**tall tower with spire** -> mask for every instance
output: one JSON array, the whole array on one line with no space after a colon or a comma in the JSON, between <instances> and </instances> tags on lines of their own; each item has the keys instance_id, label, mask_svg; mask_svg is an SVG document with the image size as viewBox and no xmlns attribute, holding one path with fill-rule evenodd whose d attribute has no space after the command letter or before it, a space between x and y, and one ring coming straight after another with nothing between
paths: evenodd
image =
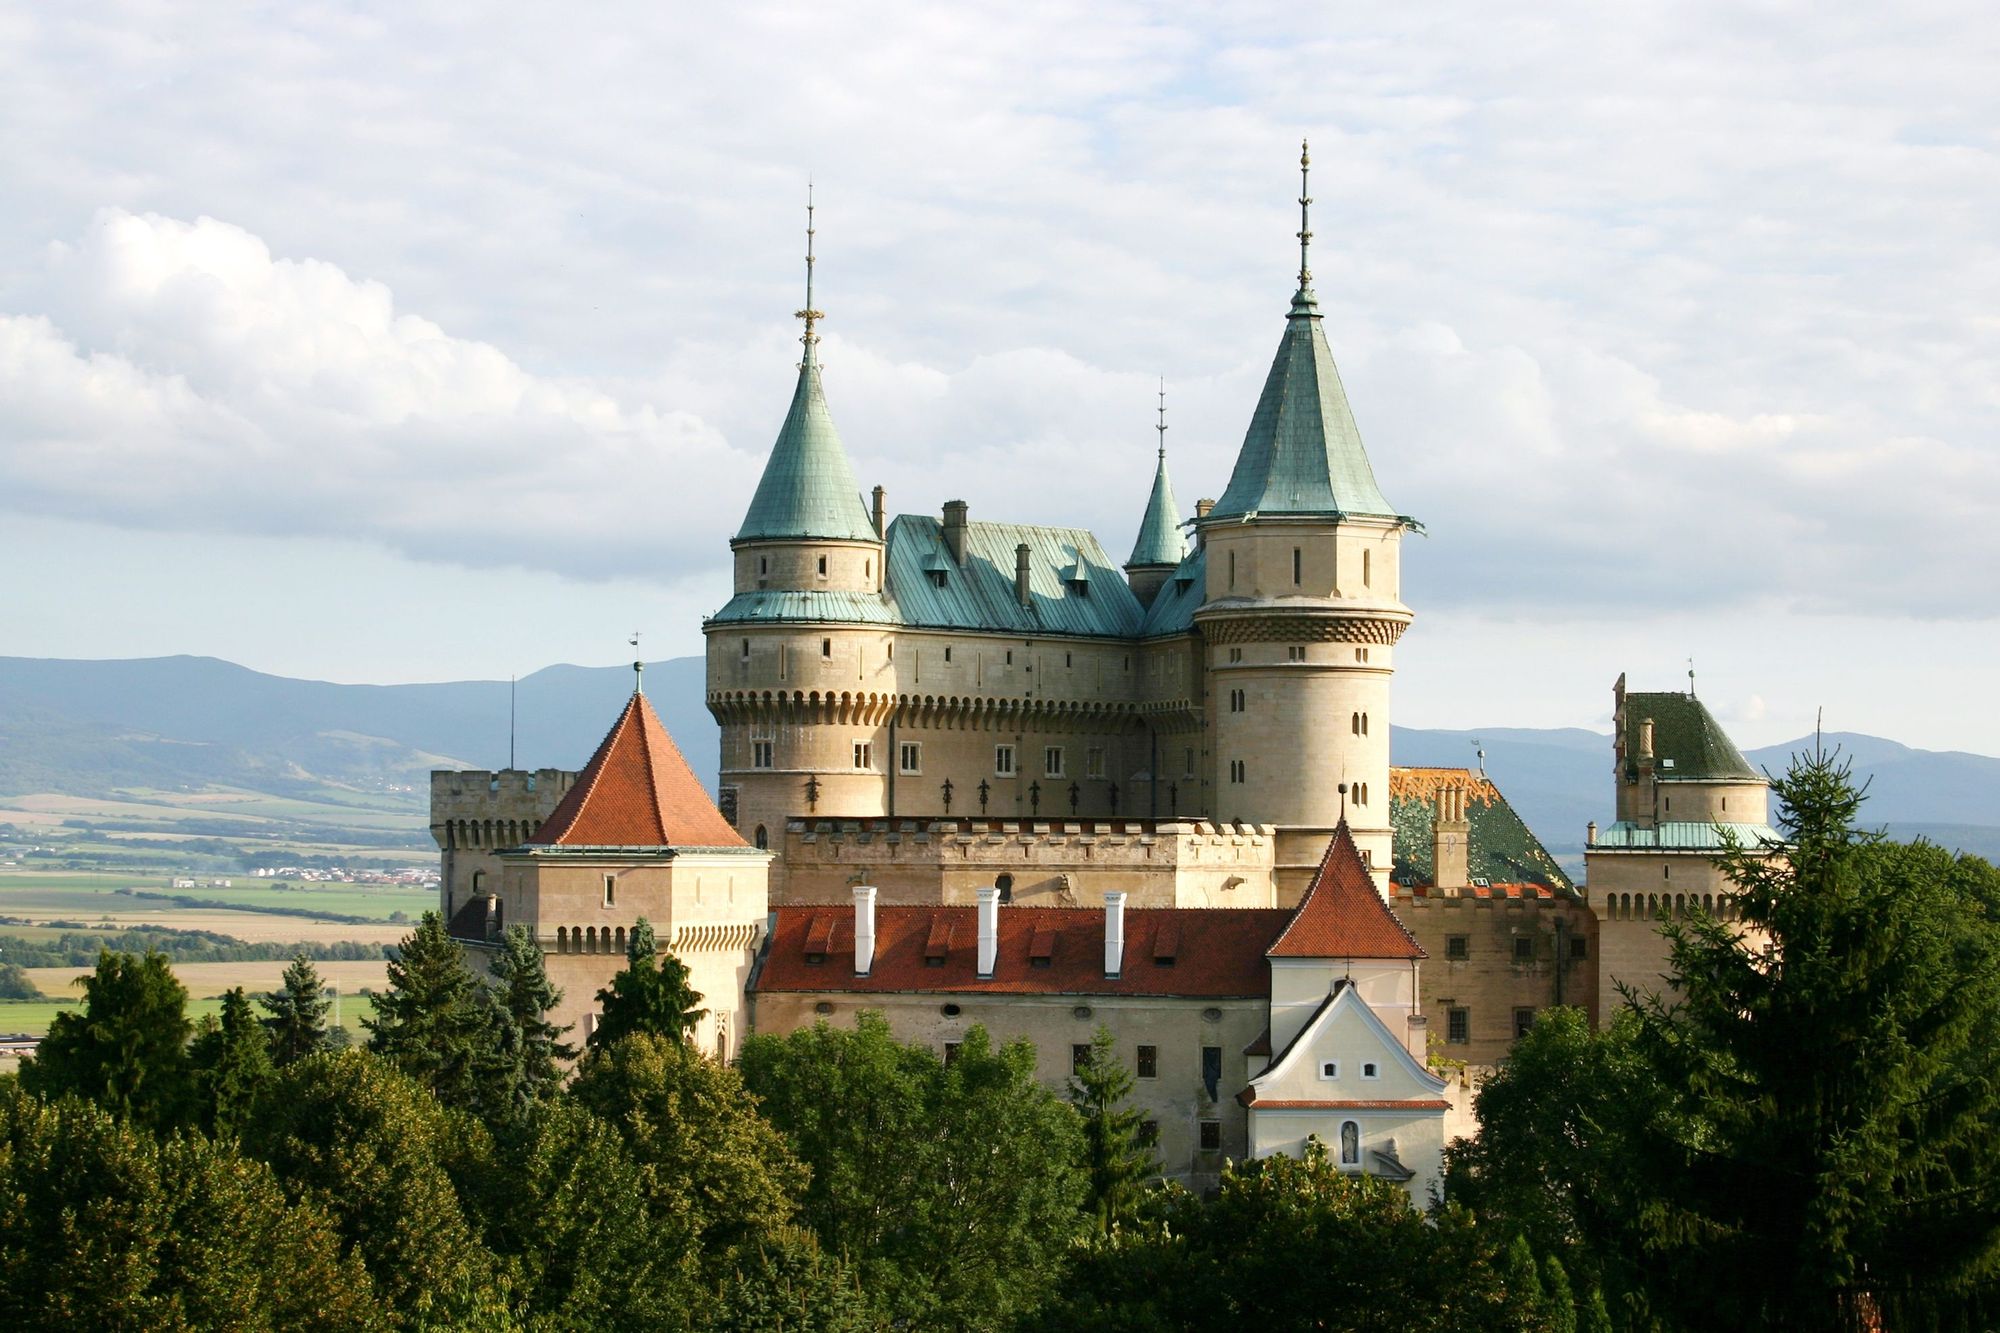
<instances>
[{"instance_id":1,"label":"tall tower with spire","mask_svg":"<svg viewBox=\"0 0 2000 1333\"><path fill-rule=\"evenodd\" d=\"M1181 522L1166 464L1165 441L1167 431L1164 382L1159 391L1158 421L1155 427L1158 437L1156 471L1134 548L1124 567L1130 586L1142 605L1150 605L1158 591L1185 557L1185 543L1180 530Z\"/></svg>"},{"instance_id":2,"label":"tall tower with spire","mask_svg":"<svg viewBox=\"0 0 2000 1333\"><path fill-rule=\"evenodd\" d=\"M1298 282L1278 349L1225 491L1212 510L1196 521L1206 549L1206 599L1195 615L1207 656L1214 814L1278 825L1280 893L1302 891L1331 830L1344 818L1382 887L1391 864L1389 775L1390 699L1394 646L1413 618L1399 599L1399 551L1403 530L1414 525L1385 500L1375 480L1326 339L1310 272L1309 153L1302 144Z\"/></svg>"}]
</instances>

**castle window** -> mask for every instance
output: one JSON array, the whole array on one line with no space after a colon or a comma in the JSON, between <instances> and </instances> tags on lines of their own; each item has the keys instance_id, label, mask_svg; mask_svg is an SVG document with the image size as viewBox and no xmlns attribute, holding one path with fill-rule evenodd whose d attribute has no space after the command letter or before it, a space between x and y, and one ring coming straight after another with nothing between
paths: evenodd
<instances>
[{"instance_id":1,"label":"castle window","mask_svg":"<svg viewBox=\"0 0 2000 1333\"><path fill-rule=\"evenodd\" d=\"M1228 586L1233 589L1236 582L1236 552L1230 551L1228 562Z\"/></svg>"},{"instance_id":2,"label":"castle window","mask_svg":"<svg viewBox=\"0 0 2000 1333\"><path fill-rule=\"evenodd\" d=\"M944 661L948 663L952 661L952 646L946 645L944 649Z\"/></svg>"},{"instance_id":3,"label":"castle window","mask_svg":"<svg viewBox=\"0 0 2000 1333\"><path fill-rule=\"evenodd\" d=\"M1088 1043L1073 1043L1072 1048L1072 1075L1082 1075L1092 1062L1092 1046Z\"/></svg>"},{"instance_id":4,"label":"castle window","mask_svg":"<svg viewBox=\"0 0 2000 1333\"><path fill-rule=\"evenodd\" d=\"M770 739L754 739L752 743L753 757L753 768L762 769L774 768L774 741Z\"/></svg>"},{"instance_id":5,"label":"castle window","mask_svg":"<svg viewBox=\"0 0 2000 1333\"><path fill-rule=\"evenodd\" d=\"M1448 960L1466 960L1469 956L1469 937L1464 935L1447 936L1446 956Z\"/></svg>"},{"instance_id":6,"label":"castle window","mask_svg":"<svg viewBox=\"0 0 2000 1333\"><path fill-rule=\"evenodd\" d=\"M1195 775L1195 751L1193 747L1184 748L1184 756L1183 777L1192 779Z\"/></svg>"},{"instance_id":7,"label":"castle window","mask_svg":"<svg viewBox=\"0 0 2000 1333\"><path fill-rule=\"evenodd\" d=\"M1581 937L1571 937L1568 946L1568 956L1572 959L1583 959L1588 957L1588 940Z\"/></svg>"},{"instance_id":8,"label":"castle window","mask_svg":"<svg viewBox=\"0 0 2000 1333\"><path fill-rule=\"evenodd\" d=\"M1360 1162L1360 1143L1358 1123L1350 1120L1342 1123L1340 1131L1340 1165L1345 1166L1358 1166Z\"/></svg>"},{"instance_id":9,"label":"castle window","mask_svg":"<svg viewBox=\"0 0 2000 1333\"><path fill-rule=\"evenodd\" d=\"M754 845L759 850L768 850L769 841L767 827L761 824L756 827L754 835Z\"/></svg>"},{"instance_id":10,"label":"castle window","mask_svg":"<svg viewBox=\"0 0 2000 1333\"><path fill-rule=\"evenodd\" d=\"M604 874L603 879L603 887L602 908L613 908L616 904L616 876L611 874Z\"/></svg>"},{"instance_id":11,"label":"castle window","mask_svg":"<svg viewBox=\"0 0 2000 1333\"><path fill-rule=\"evenodd\" d=\"M1000 873L995 880L995 887L999 892L999 900L1004 903L1011 903L1014 884L1013 876L1008 873Z\"/></svg>"},{"instance_id":12,"label":"castle window","mask_svg":"<svg viewBox=\"0 0 2000 1333\"><path fill-rule=\"evenodd\" d=\"M830 637L822 638L822 657L829 660L831 656L831 641Z\"/></svg>"},{"instance_id":13,"label":"castle window","mask_svg":"<svg viewBox=\"0 0 2000 1333\"><path fill-rule=\"evenodd\" d=\"M1199 1122L1198 1133L1198 1149L1204 1152L1218 1152L1221 1148L1221 1122L1216 1120L1204 1120Z\"/></svg>"},{"instance_id":14,"label":"castle window","mask_svg":"<svg viewBox=\"0 0 2000 1333\"><path fill-rule=\"evenodd\" d=\"M997 776L1010 777L1015 774L1015 754L1013 745L1000 745L995 747L994 771Z\"/></svg>"},{"instance_id":15,"label":"castle window","mask_svg":"<svg viewBox=\"0 0 2000 1333\"><path fill-rule=\"evenodd\" d=\"M1159 1137L1159 1122L1155 1119L1147 1119L1141 1121L1139 1128L1139 1137L1141 1144L1148 1146L1157 1145Z\"/></svg>"},{"instance_id":16,"label":"castle window","mask_svg":"<svg viewBox=\"0 0 2000 1333\"><path fill-rule=\"evenodd\" d=\"M825 576L828 571L827 557L824 555L820 555L817 560L817 573L821 576Z\"/></svg>"},{"instance_id":17,"label":"castle window","mask_svg":"<svg viewBox=\"0 0 2000 1333\"><path fill-rule=\"evenodd\" d=\"M1666 864L1662 866L1663 874L1663 879L1669 879L1671 875L1671 864Z\"/></svg>"},{"instance_id":18,"label":"castle window","mask_svg":"<svg viewBox=\"0 0 2000 1333\"><path fill-rule=\"evenodd\" d=\"M1101 747L1090 747L1087 751L1087 767L1086 776L1093 778L1102 778L1105 774L1105 750Z\"/></svg>"},{"instance_id":19,"label":"castle window","mask_svg":"<svg viewBox=\"0 0 2000 1333\"><path fill-rule=\"evenodd\" d=\"M1219 1046L1202 1046L1201 1051L1201 1076L1208 1096L1211 1101L1219 1100L1219 1086L1221 1077L1222 1051Z\"/></svg>"},{"instance_id":20,"label":"castle window","mask_svg":"<svg viewBox=\"0 0 2000 1333\"><path fill-rule=\"evenodd\" d=\"M1514 1035L1517 1040L1526 1036L1534 1024L1537 1011L1531 1007L1522 1007L1514 1009Z\"/></svg>"},{"instance_id":21,"label":"castle window","mask_svg":"<svg viewBox=\"0 0 2000 1333\"><path fill-rule=\"evenodd\" d=\"M1158 1048L1153 1045L1138 1045L1136 1056L1136 1077L1144 1079L1152 1079L1157 1077L1157 1064Z\"/></svg>"},{"instance_id":22,"label":"castle window","mask_svg":"<svg viewBox=\"0 0 2000 1333\"><path fill-rule=\"evenodd\" d=\"M1513 943L1513 958L1516 963L1528 963L1534 961L1534 942L1532 936L1515 936Z\"/></svg>"},{"instance_id":23,"label":"castle window","mask_svg":"<svg viewBox=\"0 0 2000 1333\"><path fill-rule=\"evenodd\" d=\"M1229 694L1229 711L1239 713L1245 711L1245 691L1240 689L1232 689Z\"/></svg>"},{"instance_id":24,"label":"castle window","mask_svg":"<svg viewBox=\"0 0 2000 1333\"><path fill-rule=\"evenodd\" d=\"M747 638L741 641L740 657L742 661L747 662L750 660L750 642Z\"/></svg>"},{"instance_id":25,"label":"castle window","mask_svg":"<svg viewBox=\"0 0 2000 1333\"><path fill-rule=\"evenodd\" d=\"M942 588L946 586L946 571L941 568L932 568L925 572L935 587Z\"/></svg>"},{"instance_id":26,"label":"castle window","mask_svg":"<svg viewBox=\"0 0 2000 1333\"><path fill-rule=\"evenodd\" d=\"M1046 747L1044 759L1044 775L1052 777L1060 777L1064 775L1064 751L1062 747Z\"/></svg>"},{"instance_id":27,"label":"castle window","mask_svg":"<svg viewBox=\"0 0 2000 1333\"><path fill-rule=\"evenodd\" d=\"M1065 668L1073 668L1073 655L1067 651L1065 654Z\"/></svg>"},{"instance_id":28,"label":"castle window","mask_svg":"<svg viewBox=\"0 0 2000 1333\"><path fill-rule=\"evenodd\" d=\"M872 579L872 560L864 561L864 579Z\"/></svg>"},{"instance_id":29,"label":"castle window","mask_svg":"<svg viewBox=\"0 0 2000 1333\"><path fill-rule=\"evenodd\" d=\"M1451 1044L1465 1044L1469 1042L1469 1010L1460 1006L1447 1009L1447 1042Z\"/></svg>"},{"instance_id":30,"label":"castle window","mask_svg":"<svg viewBox=\"0 0 2000 1333\"><path fill-rule=\"evenodd\" d=\"M1293 582L1295 586L1302 583L1302 553L1301 548L1294 547L1292 554L1292 572Z\"/></svg>"},{"instance_id":31,"label":"castle window","mask_svg":"<svg viewBox=\"0 0 2000 1333\"><path fill-rule=\"evenodd\" d=\"M1230 760L1229 765L1229 781L1233 784L1240 784L1246 781L1246 765L1244 760Z\"/></svg>"},{"instance_id":32,"label":"castle window","mask_svg":"<svg viewBox=\"0 0 2000 1333\"><path fill-rule=\"evenodd\" d=\"M1005 654L1005 664L1009 666L1013 665L1013 654L1010 648Z\"/></svg>"},{"instance_id":33,"label":"castle window","mask_svg":"<svg viewBox=\"0 0 2000 1333\"><path fill-rule=\"evenodd\" d=\"M1369 735L1369 715L1364 712L1361 716L1361 734L1365 736Z\"/></svg>"},{"instance_id":34,"label":"castle window","mask_svg":"<svg viewBox=\"0 0 2000 1333\"><path fill-rule=\"evenodd\" d=\"M962 1043L956 1042L945 1042L943 1046L943 1063L948 1068L955 1064L961 1051Z\"/></svg>"},{"instance_id":35,"label":"castle window","mask_svg":"<svg viewBox=\"0 0 2000 1333\"><path fill-rule=\"evenodd\" d=\"M1301 645L1288 647L1288 660L1293 661L1306 661L1306 648Z\"/></svg>"},{"instance_id":36,"label":"castle window","mask_svg":"<svg viewBox=\"0 0 2000 1333\"><path fill-rule=\"evenodd\" d=\"M921 743L904 742L899 745L899 771L905 774L916 774L921 772Z\"/></svg>"},{"instance_id":37,"label":"castle window","mask_svg":"<svg viewBox=\"0 0 2000 1333\"><path fill-rule=\"evenodd\" d=\"M1361 734L1361 716L1359 712L1355 712L1351 716L1350 729L1351 727L1351 733L1357 736Z\"/></svg>"},{"instance_id":38,"label":"castle window","mask_svg":"<svg viewBox=\"0 0 2000 1333\"><path fill-rule=\"evenodd\" d=\"M858 741L853 743L853 767L858 770L872 769L872 742Z\"/></svg>"},{"instance_id":39,"label":"castle window","mask_svg":"<svg viewBox=\"0 0 2000 1333\"><path fill-rule=\"evenodd\" d=\"M1334 1060L1323 1061L1320 1068L1320 1079L1330 1081L1337 1080L1339 1076L1339 1062Z\"/></svg>"},{"instance_id":40,"label":"castle window","mask_svg":"<svg viewBox=\"0 0 2000 1333\"><path fill-rule=\"evenodd\" d=\"M1369 1080L1379 1079L1379 1065L1374 1062L1364 1062L1361 1071L1361 1078Z\"/></svg>"},{"instance_id":41,"label":"castle window","mask_svg":"<svg viewBox=\"0 0 2000 1333\"><path fill-rule=\"evenodd\" d=\"M1239 647L1233 647L1229 649L1229 661L1233 664L1243 662L1243 649Z\"/></svg>"},{"instance_id":42,"label":"castle window","mask_svg":"<svg viewBox=\"0 0 2000 1333\"><path fill-rule=\"evenodd\" d=\"M1362 570L1364 586L1371 586L1372 580L1372 555L1371 551L1363 550Z\"/></svg>"},{"instance_id":43,"label":"castle window","mask_svg":"<svg viewBox=\"0 0 2000 1333\"><path fill-rule=\"evenodd\" d=\"M780 644L778 648L778 657L779 677L782 681L787 678L788 658L788 645Z\"/></svg>"},{"instance_id":44,"label":"castle window","mask_svg":"<svg viewBox=\"0 0 2000 1333\"><path fill-rule=\"evenodd\" d=\"M894 662L895 645L893 640L886 641L886 659L890 662Z\"/></svg>"}]
</instances>

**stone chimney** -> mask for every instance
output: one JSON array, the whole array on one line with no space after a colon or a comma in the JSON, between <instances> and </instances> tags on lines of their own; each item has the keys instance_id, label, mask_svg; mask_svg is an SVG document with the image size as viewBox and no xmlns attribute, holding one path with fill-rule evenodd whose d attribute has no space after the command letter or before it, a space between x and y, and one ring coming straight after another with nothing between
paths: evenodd
<instances>
[{"instance_id":1,"label":"stone chimney","mask_svg":"<svg viewBox=\"0 0 2000 1333\"><path fill-rule=\"evenodd\" d=\"M885 488L878 484L872 489L872 518L874 530L878 540L884 538L886 533Z\"/></svg>"},{"instance_id":2,"label":"stone chimney","mask_svg":"<svg viewBox=\"0 0 2000 1333\"><path fill-rule=\"evenodd\" d=\"M1031 604L1030 583L1030 547L1024 542L1016 547L1015 592L1018 604L1025 608Z\"/></svg>"},{"instance_id":3,"label":"stone chimney","mask_svg":"<svg viewBox=\"0 0 2000 1333\"><path fill-rule=\"evenodd\" d=\"M1211 498L1201 498L1196 501L1194 508L1195 517L1198 521L1207 517L1215 507L1216 501ZM1200 550L1205 548L1205 536L1202 528L1198 524L1195 529L1196 549Z\"/></svg>"},{"instance_id":4,"label":"stone chimney","mask_svg":"<svg viewBox=\"0 0 2000 1333\"><path fill-rule=\"evenodd\" d=\"M1465 888L1469 881L1469 824L1465 811L1466 792L1462 787L1443 788L1437 793L1433 835L1433 883L1439 889Z\"/></svg>"},{"instance_id":5,"label":"stone chimney","mask_svg":"<svg viewBox=\"0 0 2000 1333\"><path fill-rule=\"evenodd\" d=\"M1638 762L1644 765L1650 765L1654 758L1654 719L1645 718L1640 721Z\"/></svg>"},{"instance_id":6,"label":"stone chimney","mask_svg":"<svg viewBox=\"0 0 2000 1333\"><path fill-rule=\"evenodd\" d=\"M1106 978L1115 979L1121 975L1124 944L1124 919L1126 896L1125 892L1108 892L1104 894L1105 908L1104 963Z\"/></svg>"},{"instance_id":7,"label":"stone chimney","mask_svg":"<svg viewBox=\"0 0 2000 1333\"><path fill-rule=\"evenodd\" d=\"M997 934L1000 891L996 886L977 889L977 977L989 980L993 975L997 954Z\"/></svg>"},{"instance_id":8,"label":"stone chimney","mask_svg":"<svg viewBox=\"0 0 2000 1333\"><path fill-rule=\"evenodd\" d=\"M1586 839L1586 847L1594 847L1597 841L1598 826L1595 820L1587 822Z\"/></svg>"},{"instance_id":9,"label":"stone chimney","mask_svg":"<svg viewBox=\"0 0 2000 1333\"><path fill-rule=\"evenodd\" d=\"M968 520L968 503L961 500L951 500L944 505L942 527L943 537L954 564L962 566L965 560Z\"/></svg>"},{"instance_id":10,"label":"stone chimney","mask_svg":"<svg viewBox=\"0 0 2000 1333\"><path fill-rule=\"evenodd\" d=\"M854 968L856 977L865 977L870 974L876 946L876 934L875 929L877 888L868 886L858 886L853 889L855 917L854 924Z\"/></svg>"}]
</instances>

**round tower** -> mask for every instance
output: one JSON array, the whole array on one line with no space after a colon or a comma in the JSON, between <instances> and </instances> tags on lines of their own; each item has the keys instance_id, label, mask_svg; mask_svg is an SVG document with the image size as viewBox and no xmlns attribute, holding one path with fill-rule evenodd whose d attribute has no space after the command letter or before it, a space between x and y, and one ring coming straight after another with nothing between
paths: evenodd
<instances>
[{"instance_id":1,"label":"round tower","mask_svg":"<svg viewBox=\"0 0 2000 1333\"><path fill-rule=\"evenodd\" d=\"M1390 700L1394 646L1413 618L1399 590L1400 541L1412 521L1393 510L1378 488L1326 340L1309 270L1307 156L1301 151L1300 273L1283 336L1224 495L1196 524L1205 548L1206 600L1195 616L1207 654L1214 815L1277 825L1280 897L1296 897L1308 881L1343 814L1381 889L1391 866L1389 770Z\"/></svg>"},{"instance_id":2,"label":"round tower","mask_svg":"<svg viewBox=\"0 0 2000 1333\"><path fill-rule=\"evenodd\" d=\"M732 541L735 594L724 610L707 621L710 705L721 727L719 806L738 831L756 846L779 847L786 819L799 813L884 814L887 723L873 704L891 651L878 624L886 561L880 490L873 513L864 503L825 398L817 352L812 210L809 204L803 348L794 395L744 519Z\"/></svg>"}]
</instances>

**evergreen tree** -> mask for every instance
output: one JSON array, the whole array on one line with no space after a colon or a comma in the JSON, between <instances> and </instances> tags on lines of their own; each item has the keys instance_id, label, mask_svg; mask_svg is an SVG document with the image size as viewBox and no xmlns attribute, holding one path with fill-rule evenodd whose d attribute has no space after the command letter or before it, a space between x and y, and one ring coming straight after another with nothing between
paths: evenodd
<instances>
[{"instance_id":1,"label":"evergreen tree","mask_svg":"<svg viewBox=\"0 0 2000 1333\"><path fill-rule=\"evenodd\" d=\"M243 1126L254 1103L274 1074L266 1035L241 986L226 992L219 1023L210 1018L191 1044L188 1052L199 1098L202 1127L211 1135L234 1136Z\"/></svg>"},{"instance_id":2,"label":"evergreen tree","mask_svg":"<svg viewBox=\"0 0 2000 1333\"><path fill-rule=\"evenodd\" d=\"M1525 1236L1516 1233L1506 1252L1503 1268L1503 1281L1510 1324L1521 1329L1543 1329L1544 1295L1534 1254Z\"/></svg>"},{"instance_id":3,"label":"evergreen tree","mask_svg":"<svg viewBox=\"0 0 2000 1333\"><path fill-rule=\"evenodd\" d=\"M493 968L501 1003L519 1036L519 1081L522 1095L534 1101L551 1096L562 1086L563 1065L575 1057L577 1049L561 1040L571 1028L552 1025L546 1015L560 1003L563 995L548 980L543 955L524 926L514 925L505 929Z\"/></svg>"},{"instance_id":4,"label":"evergreen tree","mask_svg":"<svg viewBox=\"0 0 2000 1333\"><path fill-rule=\"evenodd\" d=\"M426 912L415 930L402 940L398 956L387 965L389 989L375 997L374 1016L362 1021L371 1033L369 1050L388 1059L449 1106L505 1116L515 1112L521 1039L505 1009L470 970L460 945L449 937L439 913Z\"/></svg>"},{"instance_id":5,"label":"evergreen tree","mask_svg":"<svg viewBox=\"0 0 2000 1333\"><path fill-rule=\"evenodd\" d=\"M1578 1315L1577 1326L1579 1333L1615 1333L1609 1310L1603 1290L1593 1287L1588 1298L1582 1305Z\"/></svg>"},{"instance_id":6,"label":"evergreen tree","mask_svg":"<svg viewBox=\"0 0 2000 1333\"><path fill-rule=\"evenodd\" d=\"M1543 1267L1543 1283L1545 1323L1549 1333L1578 1333L1578 1312L1571 1283L1559 1259L1552 1255L1545 1260Z\"/></svg>"},{"instance_id":7,"label":"evergreen tree","mask_svg":"<svg viewBox=\"0 0 2000 1333\"><path fill-rule=\"evenodd\" d=\"M597 993L601 1016L587 1043L593 1048L604 1048L631 1034L649 1033L684 1042L708 1011L697 1007L704 997L689 986L689 970L675 955L659 953L655 933L647 919L640 916L629 939L626 968L614 975L609 986Z\"/></svg>"},{"instance_id":8,"label":"evergreen tree","mask_svg":"<svg viewBox=\"0 0 2000 1333\"><path fill-rule=\"evenodd\" d=\"M1089 1179L1089 1204L1100 1234L1107 1234L1131 1214L1134 1199L1143 1182L1159 1169L1150 1145L1142 1139L1143 1116L1125 1103L1134 1088L1134 1078L1118 1058L1116 1039L1107 1026L1100 1024L1095 1031L1088 1060L1070 1078L1067 1095L1083 1119L1084 1163Z\"/></svg>"},{"instance_id":9,"label":"evergreen tree","mask_svg":"<svg viewBox=\"0 0 2000 1333\"><path fill-rule=\"evenodd\" d=\"M191 1029L185 1010L187 994L161 953L134 955L103 950L93 975L84 979L85 1001L82 1011L57 1014L34 1057L23 1062L20 1075L26 1088L51 1099L69 1092L96 1102L114 1114L159 1131L183 1125L193 1107L193 1090L186 1049Z\"/></svg>"},{"instance_id":10,"label":"evergreen tree","mask_svg":"<svg viewBox=\"0 0 2000 1333\"><path fill-rule=\"evenodd\" d=\"M276 1066L283 1067L328 1047L327 1015L330 1007L320 976L307 956L301 951L283 972L281 989L264 996L259 1001L271 1016L264 1021L270 1037L271 1056Z\"/></svg>"}]
</instances>

